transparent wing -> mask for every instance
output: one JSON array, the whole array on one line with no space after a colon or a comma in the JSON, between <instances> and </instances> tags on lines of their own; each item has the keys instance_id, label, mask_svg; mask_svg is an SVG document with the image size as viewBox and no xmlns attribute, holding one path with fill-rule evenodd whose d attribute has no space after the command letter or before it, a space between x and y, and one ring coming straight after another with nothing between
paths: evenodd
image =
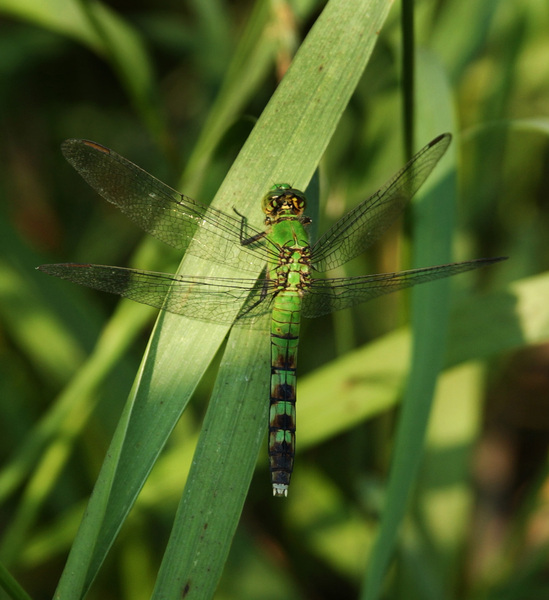
<instances>
[{"instance_id":1,"label":"transparent wing","mask_svg":"<svg viewBox=\"0 0 549 600\"><path fill-rule=\"evenodd\" d=\"M443 134L432 141L422 149L390 180L374 194L344 216L315 243L312 249L312 265L319 271L330 270L345 263L363 252L382 235L401 213L409 201L426 179L445 152L451 140L451 134Z\"/></svg>"},{"instance_id":2,"label":"transparent wing","mask_svg":"<svg viewBox=\"0 0 549 600\"><path fill-rule=\"evenodd\" d=\"M416 269L394 273L384 273L358 277L329 279L315 279L304 298L302 306L303 315L307 317L315 317L353 306L374 298L419 284L451 276L501 261L503 257L480 259L463 262Z\"/></svg>"},{"instance_id":3,"label":"transparent wing","mask_svg":"<svg viewBox=\"0 0 549 600\"><path fill-rule=\"evenodd\" d=\"M89 287L114 294L167 311L203 321L225 324L230 324L237 318L246 321L254 320L270 311L273 287L268 279L243 279L175 276L170 274L117 267L89 264L76 264L68 263L43 265L37 268L46 273ZM246 298L244 306L240 308L239 303Z\"/></svg>"},{"instance_id":4,"label":"transparent wing","mask_svg":"<svg viewBox=\"0 0 549 600\"><path fill-rule=\"evenodd\" d=\"M242 232L242 220L210 207L205 206L179 193L116 153L101 145L87 140L71 139L63 142L62 151L66 159L93 188L107 200L115 205L145 231L177 249L187 250L195 256L220 264L235 266L245 270L257 271L273 253L274 245L264 238L246 246L241 246L241 237L250 238L261 233L247 225ZM189 244L199 226L202 230L201 243Z\"/></svg>"}]
</instances>

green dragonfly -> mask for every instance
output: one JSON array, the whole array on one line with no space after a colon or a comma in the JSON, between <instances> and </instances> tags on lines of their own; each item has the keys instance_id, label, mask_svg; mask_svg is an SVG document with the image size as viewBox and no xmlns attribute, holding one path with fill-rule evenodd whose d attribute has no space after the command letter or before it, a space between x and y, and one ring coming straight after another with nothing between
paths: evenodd
<instances>
[{"instance_id":1,"label":"green dragonfly","mask_svg":"<svg viewBox=\"0 0 549 600\"><path fill-rule=\"evenodd\" d=\"M492 264L503 258L481 259L398 272L343 278L317 278L315 274L336 268L363 252L386 231L429 175L448 147L452 136L444 133L426 145L383 187L348 213L311 246L306 228L312 221L305 215L306 199L302 192L285 183L274 185L262 199L262 208L266 216L264 231L254 230L237 211L232 215L198 203L174 190L108 148L91 141L73 139L63 142L62 151L67 160L96 191L119 208L146 231L169 245L216 264L233 266L244 271L262 271L259 278L219 278L186 276L91 264L63 264L43 265L37 268L49 274L195 319L219 323L251 322L270 312L271 367L269 430L269 455L273 494L286 497L294 463L296 419L296 365L301 316L315 317L352 306L388 293ZM193 239L199 228L201 234Z\"/></svg>"}]
</instances>

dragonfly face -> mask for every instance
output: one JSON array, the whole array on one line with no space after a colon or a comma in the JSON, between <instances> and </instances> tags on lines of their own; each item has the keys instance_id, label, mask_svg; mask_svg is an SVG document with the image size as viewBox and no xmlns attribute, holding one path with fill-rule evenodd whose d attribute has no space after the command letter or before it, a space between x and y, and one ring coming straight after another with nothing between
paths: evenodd
<instances>
[{"instance_id":1,"label":"dragonfly face","mask_svg":"<svg viewBox=\"0 0 549 600\"><path fill-rule=\"evenodd\" d=\"M293 188L288 184L275 184L262 200L262 208L266 215L267 225L275 222L282 217L301 217L306 207L306 199L304 194L299 190Z\"/></svg>"}]
</instances>

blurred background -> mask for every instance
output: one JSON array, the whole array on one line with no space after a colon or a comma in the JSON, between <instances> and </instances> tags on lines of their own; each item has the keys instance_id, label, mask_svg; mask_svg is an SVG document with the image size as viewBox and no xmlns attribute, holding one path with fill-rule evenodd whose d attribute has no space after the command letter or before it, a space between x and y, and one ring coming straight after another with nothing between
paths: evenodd
<instances>
[{"instance_id":1,"label":"blurred background","mask_svg":"<svg viewBox=\"0 0 549 600\"><path fill-rule=\"evenodd\" d=\"M64 138L88 138L108 146L160 179L202 202L210 201L301 42L326 3L315 0L204 0L89 3L0 0L0 531L0 558L35 599L52 596L78 524L140 363L156 311L138 306L130 328L116 324L117 298L46 277L33 268L48 262L88 262L174 271L181 256L145 237L133 224L94 193L63 159L59 147ZM510 340L497 312L481 311L490 350L460 358L468 367L467 412L436 413L434 423L466 418L457 443L434 424L425 467L388 583L387 598L547 598L549 594L549 484L547 466L549 431L549 360L547 298L540 293L549 264L549 4L543 0L425 0L416 3L417 43L432 54L447 74L454 95L461 171L455 260L492 256L511 257L482 278L465 278L455 295L494 294L526 281L527 331ZM217 595L221 598L356 598L382 506L397 411L396 400L388 407L376 410L347 430L321 434L299 457L303 483L319 501L272 503L265 464L258 469ZM320 232L373 191L405 163L402 155L400 6L394 6L361 82L320 165L322 211ZM89 598L149 598L178 501L215 374L214 364L137 502ZM300 351L300 373L310 385L328 364L387 335L408 321L407 297L394 297L304 325ZM406 268L407 236L396 232L348 270L352 274ZM446 480L454 464L461 465L460 480Z\"/></svg>"}]
</instances>

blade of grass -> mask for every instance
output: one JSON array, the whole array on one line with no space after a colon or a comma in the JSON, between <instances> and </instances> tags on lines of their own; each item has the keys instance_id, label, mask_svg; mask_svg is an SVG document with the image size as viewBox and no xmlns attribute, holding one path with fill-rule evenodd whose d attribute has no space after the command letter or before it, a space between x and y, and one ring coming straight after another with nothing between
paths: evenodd
<instances>
[{"instance_id":1,"label":"blade of grass","mask_svg":"<svg viewBox=\"0 0 549 600\"><path fill-rule=\"evenodd\" d=\"M16 558L41 508L51 493L73 451L75 442L83 429L96 405L98 398L93 392L109 371L113 362L118 362L127 348L127 337L119 335L118 326L133 314L139 318L140 311L134 306L126 304L119 309L103 331L91 356L56 400L53 408L48 414L33 430L19 449L19 451L2 472L0 492L8 493L22 477L26 471L25 467L34 464L36 454L41 452L40 459L24 489L16 512L5 530L0 549L0 555L6 563Z\"/></svg>"},{"instance_id":2,"label":"blade of grass","mask_svg":"<svg viewBox=\"0 0 549 600\"><path fill-rule=\"evenodd\" d=\"M185 490L176 515L174 525L161 567L152 598L212 598L223 569L257 461L257 457L265 437L268 412L269 368L269 346L267 333L252 335L244 328L235 328L230 337L202 429ZM269 478L265 476L265 486L270 485Z\"/></svg>"},{"instance_id":3,"label":"blade of grass","mask_svg":"<svg viewBox=\"0 0 549 600\"><path fill-rule=\"evenodd\" d=\"M408 161L413 155L415 145L415 133L414 129L415 107L415 92L414 88L415 82L415 43L414 10L415 8L413 0L403 0L401 12L402 48L402 88L403 120L404 140L405 156Z\"/></svg>"},{"instance_id":4,"label":"blade of grass","mask_svg":"<svg viewBox=\"0 0 549 600\"><path fill-rule=\"evenodd\" d=\"M58 0L46 3L33 0L14 1L10 0L0 0L0 11L7 13L81 42L108 61L120 79L137 111L147 126L153 137L158 140L163 147L167 147L168 134L165 119L158 100L158 87L152 68L148 53L139 33L106 5L96 1Z\"/></svg>"},{"instance_id":5,"label":"blade of grass","mask_svg":"<svg viewBox=\"0 0 549 600\"><path fill-rule=\"evenodd\" d=\"M272 1L263 0L256 3L246 28L241 38L213 107L210 111L192 156L185 167L181 182L191 188L187 193L192 194L207 173L207 167L212 154L226 130L256 91L261 80L265 78L272 67L276 50L279 44L278 36L272 34L281 28L277 20Z\"/></svg>"},{"instance_id":6,"label":"blade of grass","mask_svg":"<svg viewBox=\"0 0 549 600\"><path fill-rule=\"evenodd\" d=\"M260 223L257 205L265 190L277 181L288 181L301 188L306 187L366 64L390 5L386 0L353 1L331 0L300 49L295 60L260 119L214 200L214 205L229 210L236 205L244 215L253 208L256 216L251 222ZM103 467L56 593L56 598L80 598L86 593L155 460L199 380L226 334L226 327L194 322L172 315L162 315L158 321L137 381ZM220 573L238 517L236 513L221 522L216 536L223 548L215 557L207 557L209 570L197 574L190 591L201 588L196 578L211 579L204 586L214 586L217 580L211 573ZM179 559L186 565L191 564L189 557L200 553L200 535L205 523L195 520L180 526L187 529L187 537L198 542L182 547ZM186 256L180 270L198 275L231 276L232 270L213 268ZM216 489L215 494L242 494L247 486L246 478L242 476L239 489ZM169 584L180 594L185 590L186 575L182 574ZM258 429L265 426L260 421L265 406L257 402L255 423ZM205 505L187 506L188 514L200 513ZM226 410L237 410L234 402L226 405ZM211 450L218 455L224 450L216 446ZM186 348L186 361L182 364L182 349ZM240 386L235 373L231 384Z\"/></svg>"},{"instance_id":7,"label":"blade of grass","mask_svg":"<svg viewBox=\"0 0 549 600\"><path fill-rule=\"evenodd\" d=\"M387 495L379 533L364 580L362 597L368 600L379 598L385 573L396 544L399 528L405 513L411 489L420 464L427 423L438 373L442 367L448 318L450 280L444 280L428 286L420 286L412 291L412 311L413 343L411 370L404 396L401 416L399 421ZM457 197L455 144L450 149L420 195L421 202L414 203L414 266L451 263L451 246L454 209ZM417 99L419 139L430 139L440 132L452 130L451 94L444 72L434 61L423 58L417 64L418 85L417 89L420 94Z\"/></svg>"},{"instance_id":8,"label":"blade of grass","mask_svg":"<svg viewBox=\"0 0 549 600\"><path fill-rule=\"evenodd\" d=\"M31 598L0 561L0 586L9 596L13 600L31 600Z\"/></svg>"},{"instance_id":9,"label":"blade of grass","mask_svg":"<svg viewBox=\"0 0 549 600\"><path fill-rule=\"evenodd\" d=\"M108 61L126 90L137 112L141 117L153 138L157 141L164 150L171 150L170 136L168 132L166 118L160 103L160 99L157 82L153 71L149 54L139 33L125 21L121 19L107 6L99 2L89 2L83 1L78 3L81 8L89 25L95 32L102 43L102 48Z\"/></svg>"},{"instance_id":10,"label":"blade of grass","mask_svg":"<svg viewBox=\"0 0 549 600\"><path fill-rule=\"evenodd\" d=\"M439 379L428 429L426 449L421 467L420 484L414 498L414 528L418 534L418 544L425 559L423 578L431 587L444 588L437 597L452 597L463 552L470 535L469 526L475 491L471 483L471 461L475 446L481 434L483 416L482 407L485 390L485 367L481 361L470 361L444 372ZM409 585L414 585L415 575L410 573Z\"/></svg>"}]
</instances>

